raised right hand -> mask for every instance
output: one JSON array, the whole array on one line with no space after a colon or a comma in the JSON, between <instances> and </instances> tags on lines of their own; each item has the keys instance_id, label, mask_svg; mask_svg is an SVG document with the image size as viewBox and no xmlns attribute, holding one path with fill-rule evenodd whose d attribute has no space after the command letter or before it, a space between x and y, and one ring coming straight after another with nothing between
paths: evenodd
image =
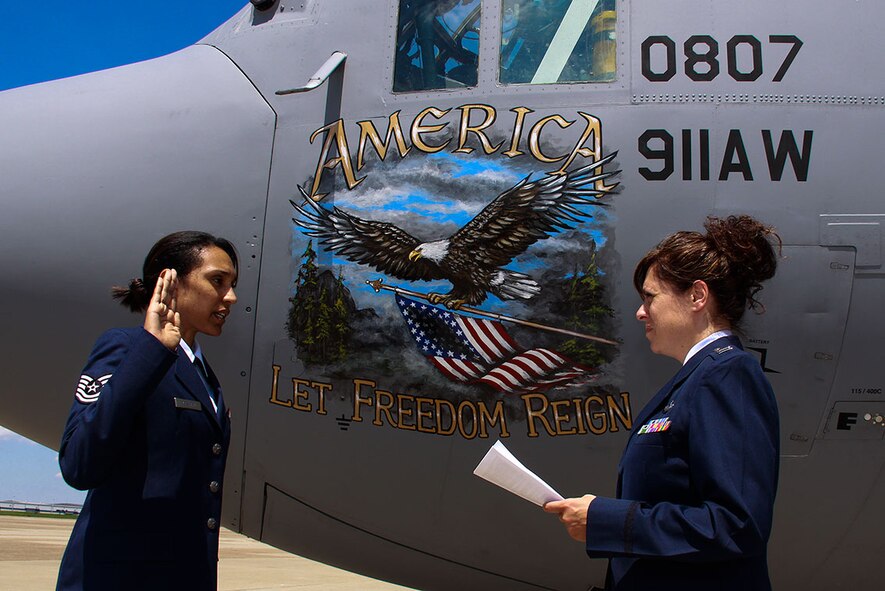
<instances>
[{"instance_id":1,"label":"raised right hand","mask_svg":"<svg viewBox=\"0 0 885 591\"><path fill-rule=\"evenodd\" d=\"M176 308L177 274L176 269L164 269L159 276L145 315L144 329L158 339L161 343L172 351L176 349L181 339L180 324L180 316Z\"/></svg>"}]
</instances>

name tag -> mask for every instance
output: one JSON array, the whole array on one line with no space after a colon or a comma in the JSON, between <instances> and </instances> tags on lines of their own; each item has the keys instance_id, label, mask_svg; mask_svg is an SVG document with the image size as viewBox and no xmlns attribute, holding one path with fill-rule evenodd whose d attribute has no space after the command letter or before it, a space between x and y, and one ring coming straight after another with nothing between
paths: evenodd
<instances>
[{"instance_id":1,"label":"name tag","mask_svg":"<svg viewBox=\"0 0 885 591\"><path fill-rule=\"evenodd\" d=\"M175 397L174 400L175 407L185 410L202 411L202 405L197 401Z\"/></svg>"}]
</instances>

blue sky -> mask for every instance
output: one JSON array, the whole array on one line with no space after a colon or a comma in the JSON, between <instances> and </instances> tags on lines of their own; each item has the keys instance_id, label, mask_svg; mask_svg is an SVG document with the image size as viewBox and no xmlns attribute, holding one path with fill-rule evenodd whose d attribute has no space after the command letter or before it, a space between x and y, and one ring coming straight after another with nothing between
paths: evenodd
<instances>
[{"instance_id":1,"label":"blue sky","mask_svg":"<svg viewBox=\"0 0 885 591\"><path fill-rule=\"evenodd\" d=\"M42 0L38 2L5 2L3 8L0 41L0 90L94 71L157 57L193 44L227 20L247 4L249 0L189 0L185 2L160 2L156 0L90 0L86 3L67 0Z\"/></svg>"},{"instance_id":2,"label":"blue sky","mask_svg":"<svg viewBox=\"0 0 885 591\"><path fill-rule=\"evenodd\" d=\"M39 2L4 2L0 27L0 90L66 77L140 61L167 54L195 43L239 11L249 0L189 0L185 2L159 2L155 0L90 0L86 3L67 0L43 0ZM57 453L0 427L0 500L11 499L38 502L81 502L86 494L68 487L59 476Z\"/></svg>"}]
</instances>

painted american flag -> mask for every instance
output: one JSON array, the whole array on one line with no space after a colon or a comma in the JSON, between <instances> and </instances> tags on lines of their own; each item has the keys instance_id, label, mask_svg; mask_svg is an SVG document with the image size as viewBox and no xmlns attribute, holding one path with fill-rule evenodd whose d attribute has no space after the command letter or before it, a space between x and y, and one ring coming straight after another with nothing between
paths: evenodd
<instances>
[{"instance_id":1,"label":"painted american flag","mask_svg":"<svg viewBox=\"0 0 885 591\"><path fill-rule=\"evenodd\" d=\"M500 322L463 315L397 294L396 300L419 350L449 379L469 383L484 383L500 391L517 394L529 391L544 390L589 378L594 373L592 369L575 364L563 355L554 350L545 348L524 349L510 336Z\"/></svg>"}]
</instances>

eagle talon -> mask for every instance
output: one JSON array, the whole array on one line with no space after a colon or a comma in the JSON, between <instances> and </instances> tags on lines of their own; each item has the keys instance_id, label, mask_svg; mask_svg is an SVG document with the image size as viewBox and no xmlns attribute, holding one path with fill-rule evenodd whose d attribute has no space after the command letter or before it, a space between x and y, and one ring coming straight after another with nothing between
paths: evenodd
<instances>
[{"instance_id":1,"label":"eagle talon","mask_svg":"<svg viewBox=\"0 0 885 591\"><path fill-rule=\"evenodd\" d=\"M460 310L466 301L462 299L457 299L447 298L444 302L445 306L450 309L455 310Z\"/></svg>"},{"instance_id":2,"label":"eagle talon","mask_svg":"<svg viewBox=\"0 0 885 591\"><path fill-rule=\"evenodd\" d=\"M460 310L462 306L466 303L467 300L455 298L447 294L431 293L426 296L428 301L435 305L443 304L446 308L454 310Z\"/></svg>"},{"instance_id":3,"label":"eagle talon","mask_svg":"<svg viewBox=\"0 0 885 591\"><path fill-rule=\"evenodd\" d=\"M444 302L446 299L445 295L437 293L431 293L427 295L428 302L429 300L433 305L437 305Z\"/></svg>"}]
</instances>

